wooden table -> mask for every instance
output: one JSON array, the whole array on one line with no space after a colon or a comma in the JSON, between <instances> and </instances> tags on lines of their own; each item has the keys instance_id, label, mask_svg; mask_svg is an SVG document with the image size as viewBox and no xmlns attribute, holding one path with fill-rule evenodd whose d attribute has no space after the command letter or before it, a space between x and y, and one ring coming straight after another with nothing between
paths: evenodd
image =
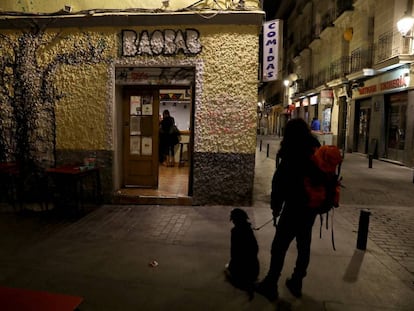
<instances>
[{"instance_id":1,"label":"wooden table","mask_svg":"<svg viewBox=\"0 0 414 311\"><path fill-rule=\"evenodd\" d=\"M91 167L70 165L61 166L47 169L46 172L51 178L55 185L55 190L62 196L72 196L73 194L76 209L79 211L84 208L84 195L85 179L93 177L94 183L92 189L97 204L101 204L101 192L100 171L98 167Z\"/></svg>"}]
</instances>

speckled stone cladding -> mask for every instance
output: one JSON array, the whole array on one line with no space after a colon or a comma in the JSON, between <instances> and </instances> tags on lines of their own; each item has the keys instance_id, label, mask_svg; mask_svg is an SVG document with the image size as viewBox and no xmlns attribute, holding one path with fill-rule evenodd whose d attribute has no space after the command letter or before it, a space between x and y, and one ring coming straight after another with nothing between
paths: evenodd
<instances>
[{"instance_id":1,"label":"speckled stone cladding","mask_svg":"<svg viewBox=\"0 0 414 311\"><path fill-rule=\"evenodd\" d=\"M193 204L198 205L212 204L227 205L240 205L249 206L252 202L252 197L254 176L255 158L254 154L215 153L214 153L194 153L194 189Z\"/></svg>"}]
</instances>

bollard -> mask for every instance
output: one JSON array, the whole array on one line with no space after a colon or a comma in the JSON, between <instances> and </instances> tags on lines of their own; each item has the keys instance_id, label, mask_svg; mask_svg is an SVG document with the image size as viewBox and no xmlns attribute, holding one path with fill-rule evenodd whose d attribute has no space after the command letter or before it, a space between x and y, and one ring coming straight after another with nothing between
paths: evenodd
<instances>
[{"instance_id":1,"label":"bollard","mask_svg":"<svg viewBox=\"0 0 414 311\"><path fill-rule=\"evenodd\" d=\"M267 149L266 156L269 157L269 144L267 144Z\"/></svg>"},{"instance_id":2,"label":"bollard","mask_svg":"<svg viewBox=\"0 0 414 311\"><path fill-rule=\"evenodd\" d=\"M373 159L373 155L370 154L368 157L369 159L369 168L372 168Z\"/></svg>"},{"instance_id":3,"label":"bollard","mask_svg":"<svg viewBox=\"0 0 414 311\"><path fill-rule=\"evenodd\" d=\"M262 151L262 140L260 140L259 149L259 151Z\"/></svg>"},{"instance_id":4,"label":"bollard","mask_svg":"<svg viewBox=\"0 0 414 311\"><path fill-rule=\"evenodd\" d=\"M369 220L370 214L371 214L369 210L361 210L360 213L359 223L357 241L357 249L364 250L366 250L367 240L368 236Z\"/></svg>"}]
</instances>

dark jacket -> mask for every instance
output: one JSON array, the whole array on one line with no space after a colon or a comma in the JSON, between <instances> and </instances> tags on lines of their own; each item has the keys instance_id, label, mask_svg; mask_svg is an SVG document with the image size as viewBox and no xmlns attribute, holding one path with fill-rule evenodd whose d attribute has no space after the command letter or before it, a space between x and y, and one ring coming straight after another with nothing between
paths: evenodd
<instances>
[{"instance_id":1,"label":"dark jacket","mask_svg":"<svg viewBox=\"0 0 414 311\"><path fill-rule=\"evenodd\" d=\"M163 119L160 124L160 144L165 148L171 147L177 144L179 140L178 137L178 133L174 133L172 130L175 124L175 121L173 117L169 116Z\"/></svg>"},{"instance_id":2,"label":"dark jacket","mask_svg":"<svg viewBox=\"0 0 414 311\"><path fill-rule=\"evenodd\" d=\"M311 149L309 149L309 146L305 146L306 149L302 150L297 150L288 154L280 154L281 158L281 161L272 179L271 208L275 216L278 216L281 212L283 207L285 213L292 215L297 215L305 213L308 213L306 191L305 193L304 180L305 176L308 176L314 174L316 168L311 160L312 153L308 153L304 150L311 150L321 145L316 138L310 141Z\"/></svg>"}]
</instances>

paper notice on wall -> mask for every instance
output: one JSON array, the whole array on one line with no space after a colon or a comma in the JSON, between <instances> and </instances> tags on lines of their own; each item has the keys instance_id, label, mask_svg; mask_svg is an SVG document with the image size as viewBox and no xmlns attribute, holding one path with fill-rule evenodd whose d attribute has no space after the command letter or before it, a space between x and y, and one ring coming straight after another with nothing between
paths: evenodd
<instances>
[{"instance_id":1,"label":"paper notice on wall","mask_svg":"<svg viewBox=\"0 0 414 311\"><path fill-rule=\"evenodd\" d=\"M130 136L130 154L137 155L141 154L140 153L140 147L141 137L139 136Z\"/></svg>"},{"instance_id":2,"label":"paper notice on wall","mask_svg":"<svg viewBox=\"0 0 414 311\"><path fill-rule=\"evenodd\" d=\"M130 115L141 115L141 97L139 96L131 96L130 99Z\"/></svg>"},{"instance_id":3,"label":"paper notice on wall","mask_svg":"<svg viewBox=\"0 0 414 311\"><path fill-rule=\"evenodd\" d=\"M142 155L152 155L152 137L142 137Z\"/></svg>"},{"instance_id":4,"label":"paper notice on wall","mask_svg":"<svg viewBox=\"0 0 414 311\"><path fill-rule=\"evenodd\" d=\"M141 128L140 124L141 118L140 116L131 116L130 119L130 135L140 135L141 133Z\"/></svg>"},{"instance_id":5,"label":"paper notice on wall","mask_svg":"<svg viewBox=\"0 0 414 311\"><path fill-rule=\"evenodd\" d=\"M152 96L148 95L147 95L143 97L142 104L142 114L145 115L152 115L153 113Z\"/></svg>"}]
</instances>

